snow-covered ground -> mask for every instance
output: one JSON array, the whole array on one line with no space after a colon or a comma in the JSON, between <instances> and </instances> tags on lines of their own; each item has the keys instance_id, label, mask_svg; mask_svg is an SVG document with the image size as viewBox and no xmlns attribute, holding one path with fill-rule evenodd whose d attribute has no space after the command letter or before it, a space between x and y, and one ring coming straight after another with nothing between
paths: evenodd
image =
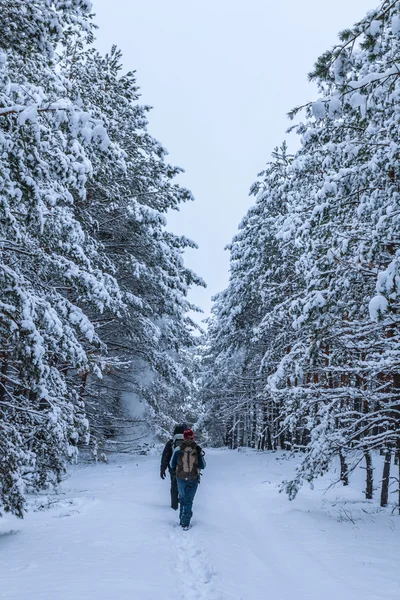
<instances>
[{"instance_id":1,"label":"snow-covered ground","mask_svg":"<svg viewBox=\"0 0 400 600\"><path fill-rule=\"evenodd\" d=\"M400 517L376 509L373 503L365 502L359 488L334 488L324 494L329 478L317 482L315 490L303 489L294 502L289 502L277 489L278 484L292 472L294 464L279 453L259 453L252 451L207 450L207 469L195 500L193 526L187 533L177 528L177 514L169 508L169 484L159 478L159 456L126 457L114 460L112 464L74 468L69 479L63 484L61 496L44 496L37 500L38 507L51 503L51 508L30 513L23 521L7 516L0 520L0 598L7 600L261 600L267 598L278 600L396 600L400 597Z\"/></svg>"}]
</instances>

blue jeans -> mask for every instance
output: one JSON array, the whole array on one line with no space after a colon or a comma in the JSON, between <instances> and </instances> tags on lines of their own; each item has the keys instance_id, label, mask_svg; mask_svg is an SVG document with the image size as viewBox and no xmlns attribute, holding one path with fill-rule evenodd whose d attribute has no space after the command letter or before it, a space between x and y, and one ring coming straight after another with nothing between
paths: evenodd
<instances>
[{"instance_id":1,"label":"blue jeans","mask_svg":"<svg viewBox=\"0 0 400 600\"><path fill-rule=\"evenodd\" d=\"M177 478L178 490L179 494L180 512L180 525L188 526L193 513L192 510L193 501L197 490L198 484L198 479L191 481Z\"/></svg>"}]
</instances>

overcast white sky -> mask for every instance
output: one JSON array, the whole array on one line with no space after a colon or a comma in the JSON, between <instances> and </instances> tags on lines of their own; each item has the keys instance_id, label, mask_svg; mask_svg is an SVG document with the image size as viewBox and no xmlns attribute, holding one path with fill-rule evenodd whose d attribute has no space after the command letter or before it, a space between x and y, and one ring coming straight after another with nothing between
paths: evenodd
<instances>
[{"instance_id":1,"label":"overcast white sky","mask_svg":"<svg viewBox=\"0 0 400 600\"><path fill-rule=\"evenodd\" d=\"M105 53L115 43L123 50L125 70L136 70L143 102L154 107L150 115L149 131L169 150L169 161L186 169L180 181L194 193L196 201L182 207L180 212L169 216L169 228L198 242L199 250L187 252L186 263L207 281L208 290L194 290L190 298L208 314L211 306L211 296L225 287L229 276L229 252L223 250L236 232L239 223L253 201L248 195L249 188L269 158L272 150L283 141L289 123L286 114L292 107L315 97L317 91L306 79L318 55L336 43L338 31L351 25L378 4L379 0L284 0L280 2L269 0L137 0L93 0L98 27L96 46Z\"/></svg>"}]
</instances>

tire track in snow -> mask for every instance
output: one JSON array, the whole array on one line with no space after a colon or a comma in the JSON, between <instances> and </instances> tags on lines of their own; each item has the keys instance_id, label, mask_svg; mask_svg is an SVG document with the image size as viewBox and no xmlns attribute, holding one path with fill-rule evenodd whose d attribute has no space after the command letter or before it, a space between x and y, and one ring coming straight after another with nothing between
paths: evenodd
<instances>
[{"instance_id":1,"label":"tire track in snow","mask_svg":"<svg viewBox=\"0 0 400 600\"><path fill-rule=\"evenodd\" d=\"M174 556L175 568L179 582L179 587L182 600L225 600L217 588L218 575L212 564L210 559L205 550L201 548L195 540L192 531L182 531L179 526L174 524L170 537L174 547Z\"/></svg>"}]
</instances>

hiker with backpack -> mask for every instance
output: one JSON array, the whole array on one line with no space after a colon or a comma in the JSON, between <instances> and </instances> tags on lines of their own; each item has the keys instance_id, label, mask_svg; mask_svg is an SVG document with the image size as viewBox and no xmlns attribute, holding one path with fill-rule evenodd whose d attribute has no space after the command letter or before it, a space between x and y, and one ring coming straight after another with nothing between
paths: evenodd
<instances>
[{"instance_id":1,"label":"hiker with backpack","mask_svg":"<svg viewBox=\"0 0 400 600\"><path fill-rule=\"evenodd\" d=\"M179 503L177 482L175 470L172 470L169 465L171 459L175 448L183 442L184 438L184 431L189 428L186 423L174 427L173 438L167 441L162 454L160 470L160 477L165 480L166 476L166 471L169 470L171 483L170 494L171 492L171 508L177 511Z\"/></svg>"},{"instance_id":2,"label":"hiker with backpack","mask_svg":"<svg viewBox=\"0 0 400 600\"><path fill-rule=\"evenodd\" d=\"M178 489L180 508L180 525L185 531L189 528L192 512L193 501L200 481L200 471L206 467L204 456L204 452L201 448L194 440L194 432L190 429L186 429L183 434L184 440L180 445L176 447L173 453L170 465L171 470L175 472Z\"/></svg>"}]
</instances>

